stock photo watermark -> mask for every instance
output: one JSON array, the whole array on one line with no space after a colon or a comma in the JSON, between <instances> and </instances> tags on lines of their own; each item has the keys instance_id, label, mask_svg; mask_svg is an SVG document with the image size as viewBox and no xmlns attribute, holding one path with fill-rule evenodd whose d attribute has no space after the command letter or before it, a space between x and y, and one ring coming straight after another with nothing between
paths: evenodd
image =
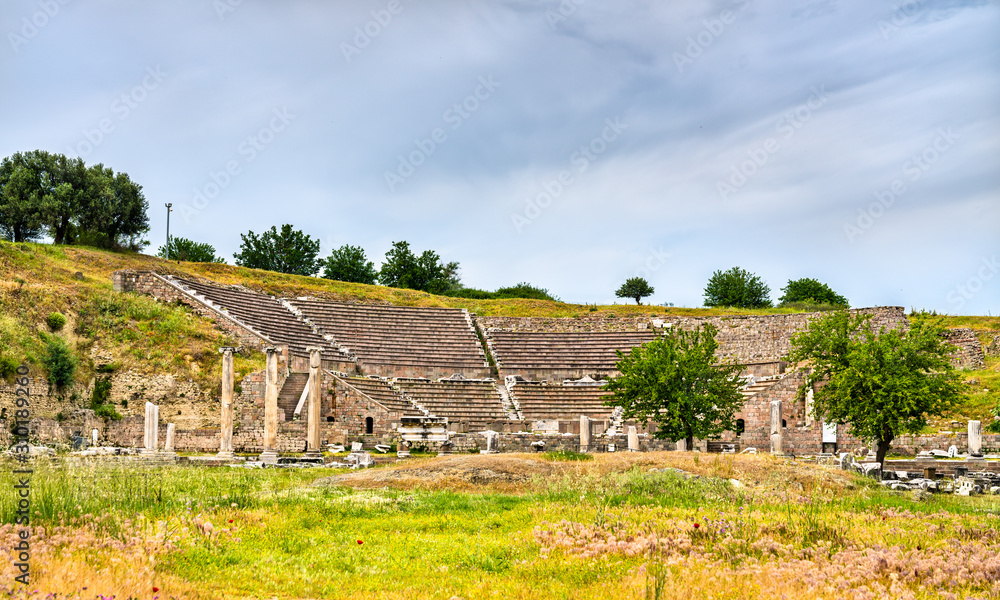
<instances>
[{"instance_id":1,"label":"stock photo watermark","mask_svg":"<svg viewBox=\"0 0 1000 600\"><path fill-rule=\"evenodd\" d=\"M203 185L194 189L190 204L182 204L176 209L188 224L191 218L199 214L217 197L229 186L236 177L243 173L245 166L251 163L274 141L278 134L286 129L295 116L286 107L279 109L275 108L267 125L247 137L237 146L236 151L240 158L228 160L223 168L217 171L210 171L208 175L209 181Z\"/></svg>"},{"instance_id":2,"label":"stock photo watermark","mask_svg":"<svg viewBox=\"0 0 1000 600\"><path fill-rule=\"evenodd\" d=\"M551 28L555 29L558 24L564 22L570 17L575 14L579 6L584 4L585 0L561 0L558 6L555 10L551 9L546 10L545 16Z\"/></svg>"},{"instance_id":3,"label":"stock photo watermark","mask_svg":"<svg viewBox=\"0 0 1000 600\"><path fill-rule=\"evenodd\" d=\"M733 4L737 5L735 10L723 9L715 16L702 21L703 29L696 34L686 39L687 44L682 52L675 51L672 56L679 73L683 73L686 66L694 64L715 41L724 34L728 27L736 22L739 11L746 9L750 4L750 0L733 0Z\"/></svg>"},{"instance_id":4,"label":"stock photo watermark","mask_svg":"<svg viewBox=\"0 0 1000 600\"><path fill-rule=\"evenodd\" d=\"M395 171L386 170L383 176L390 192L395 192L397 187L412 176L442 144L448 140L448 135L444 127L434 127L426 138L415 138L414 143L415 148L408 153L398 155L398 163ZM478 84L473 91L461 101L455 103L442 113L442 121L454 131L461 127L502 84L494 80L492 75L478 77Z\"/></svg>"},{"instance_id":5,"label":"stock photo watermark","mask_svg":"<svg viewBox=\"0 0 1000 600\"><path fill-rule=\"evenodd\" d=\"M810 86L811 93L806 101L796 107L785 112L774 127L778 137L769 137L762 142L747 149L748 158L740 163L731 165L730 176L726 179L717 180L716 188L723 202L739 191L751 180L768 161L770 157L782 149L782 139L786 142L792 139L795 135L813 116L816 111L825 106L830 98L823 85L818 86Z\"/></svg>"},{"instance_id":6,"label":"stock photo watermark","mask_svg":"<svg viewBox=\"0 0 1000 600\"><path fill-rule=\"evenodd\" d=\"M1000 270L1000 262L995 254L990 257L983 257L974 275L970 277L963 283L956 286L947 296L948 302L954 304L957 309L963 308L968 300L972 299L982 290L986 283L993 279Z\"/></svg>"},{"instance_id":7,"label":"stock photo watermark","mask_svg":"<svg viewBox=\"0 0 1000 600\"><path fill-rule=\"evenodd\" d=\"M572 169L561 170L553 177L542 182L541 186L543 190L534 197L525 198L525 209L511 214L512 223L518 234L522 233L524 227L531 225L552 203L563 195L578 179L620 136L629 127L618 117L605 119L605 126L599 135L595 137L572 153L569 159Z\"/></svg>"},{"instance_id":8,"label":"stock photo watermark","mask_svg":"<svg viewBox=\"0 0 1000 600\"><path fill-rule=\"evenodd\" d=\"M667 264L672 254L664 251L662 247L655 249L649 247L649 252L643 264L645 266L638 268L635 272L635 276L647 279L651 278L651 275Z\"/></svg>"},{"instance_id":9,"label":"stock photo watermark","mask_svg":"<svg viewBox=\"0 0 1000 600\"><path fill-rule=\"evenodd\" d=\"M22 17L19 28L8 33L8 39L15 54L19 53L21 47L27 44L39 34L61 11L62 7L68 5L72 0L39 0L36 5L40 8L29 16Z\"/></svg>"},{"instance_id":10,"label":"stock photo watermark","mask_svg":"<svg viewBox=\"0 0 1000 600\"><path fill-rule=\"evenodd\" d=\"M163 71L158 64L156 67L146 67L146 74L140 83L127 92L122 94L111 103L109 108L114 118L107 116L99 120L93 128L88 128L81 131L82 139L68 148L70 155L75 154L85 158L105 141L108 135L115 131L116 124L126 120L139 105L145 101L150 93L157 89L169 74Z\"/></svg>"},{"instance_id":11,"label":"stock photo watermark","mask_svg":"<svg viewBox=\"0 0 1000 600\"><path fill-rule=\"evenodd\" d=\"M889 41L891 37L901 29L912 23L921 15L925 8L923 3L918 0L910 0L897 5L892 5L893 11L888 20L883 19L877 20L877 26L884 41Z\"/></svg>"},{"instance_id":12,"label":"stock photo watermark","mask_svg":"<svg viewBox=\"0 0 1000 600\"><path fill-rule=\"evenodd\" d=\"M24 363L16 369L14 423L12 429L14 443L10 450L15 463L13 474L13 487L17 506L14 523L17 528L17 544L10 550L16 574L15 581L24 585L30 585L31 569L31 535L30 524L31 502L31 476L33 472L29 465L30 455L29 437L30 407L29 368Z\"/></svg>"},{"instance_id":13,"label":"stock photo watermark","mask_svg":"<svg viewBox=\"0 0 1000 600\"><path fill-rule=\"evenodd\" d=\"M394 17L400 14L405 8L400 0L390 0L383 9L369 11L372 19L363 24L356 27L354 36L350 42L344 42L340 43L340 49L347 63L351 62L355 56L360 55L364 49L368 47L374 39L378 37L393 21Z\"/></svg>"},{"instance_id":14,"label":"stock photo watermark","mask_svg":"<svg viewBox=\"0 0 1000 600\"><path fill-rule=\"evenodd\" d=\"M903 195L908 191L904 178L913 183L919 181L944 154L948 152L961 137L953 131L951 127L940 127L933 141L904 162L901 167L902 177L894 179L888 186L873 193L875 200L866 207L858 208L858 214L853 223L848 221L843 224L843 229L848 241L852 243L872 227L879 218Z\"/></svg>"}]
</instances>

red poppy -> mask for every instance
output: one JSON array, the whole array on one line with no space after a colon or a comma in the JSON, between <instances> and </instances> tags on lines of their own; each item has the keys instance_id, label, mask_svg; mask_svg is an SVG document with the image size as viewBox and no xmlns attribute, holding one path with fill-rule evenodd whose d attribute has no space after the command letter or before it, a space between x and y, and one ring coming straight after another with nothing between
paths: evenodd
<instances>
[{"instance_id":1,"label":"red poppy","mask_svg":"<svg viewBox=\"0 0 1000 600\"><path fill-rule=\"evenodd\" d=\"M700 526L700 524L698 523L694 523L693 525L695 529L698 529Z\"/></svg>"},{"instance_id":2,"label":"red poppy","mask_svg":"<svg viewBox=\"0 0 1000 600\"><path fill-rule=\"evenodd\" d=\"M159 591L159 588L157 587L153 587L152 590L154 593Z\"/></svg>"},{"instance_id":3,"label":"red poppy","mask_svg":"<svg viewBox=\"0 0 1000 600\"><path fill-rule=\"evenodd\" d=\"M359 539L358 541L357 539L357 544L360 545L364 544L363 543L363 541Z\"/></svg>"},{"instance_id":4,"label":"red poppy","mask_svg":"<svg viewBox=\"0 0 1000 600\"><path fill-rule=\"evenodd\" d=\"M227 522L231 523L235 522L231 519Z\"/></svg>"}]
</instances>

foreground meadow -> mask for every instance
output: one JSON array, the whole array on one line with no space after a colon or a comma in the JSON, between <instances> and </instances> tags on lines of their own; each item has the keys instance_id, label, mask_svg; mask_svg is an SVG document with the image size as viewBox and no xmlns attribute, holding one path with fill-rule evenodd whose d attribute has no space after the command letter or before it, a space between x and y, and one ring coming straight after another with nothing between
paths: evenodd
<instances>
[{"instance_id":1,"label":"foreground meadow","mask_svg":"<svg viewBox=\"0 0 1000 600\"><path fill-rule=\"evenodd\" d=\"M993 497L918 496L887 491L841 471L764 456L700 455L696 453L602 454L585 461L574 455L465 455L411 460L401 464L342 475L327 469L277 470L183 467L147 469L104 463L38 463L32 483L32 585L15 587L11 550L15 545L13 481L7 464L0 485L0 546L4 547L0 591L12 598L454 598L1000 598L1000 499Z\"/></svg>"}]
</instances>

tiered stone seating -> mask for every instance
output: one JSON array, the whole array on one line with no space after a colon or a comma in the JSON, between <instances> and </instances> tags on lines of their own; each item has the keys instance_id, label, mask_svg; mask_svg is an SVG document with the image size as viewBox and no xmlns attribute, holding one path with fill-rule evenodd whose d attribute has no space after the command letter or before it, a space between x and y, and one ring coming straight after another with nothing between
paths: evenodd
<instances>
[{"instance_id":1,"label":"tiered stone seating","mask_svg":"<svg viewBox=\"0 0 1000 600\"><path fill-rule=\"evenodd\" d=\"M423 416L423 413L407 400L386 381L381 379L362 377L348 377L341 380L382 405L391 411L400 412L404 416Z\"/></svg>"},{"instance_id":2,"label":"tiered stone seating","mask_svg":"<svg viewBox=\"0 0 1000 600\"><path fill-rule=\"evenodd\" d=\"M650 331L620 332L529 332L494 330L489 332L494 354L499 366L506 370L536 369L610 371L615 369L618 358L616 351L620 350L626 353L633 347L652 341L658 337L657 333Z\"/></svg>"},{"instance_id":3,"label":"tiered stone seating","mask_svg":"<svg viewBox=\"0 0 1000 600\"><path fill-rule=\"evenodd\" d=\"M400 379L395 380L396 385L416 402L435 416L446 417L452 422L461 422L468 423L470 428L480 428L497 421L506 421L508 416L504 409L500 395L493 381L432 381L420 379Z\"/></svg>"},{"instance_id":4,"label":"tiered stone seating","mask_svg":"<svg viewBox=\"0 0 1000 600\"><path fill-rule=\"evenodd\" d=\"M323 301L295 299L290 302L325 334L332 336L339 344L346 347L365 364L380 365L406 365L434 368L451 373L468 369L483 369L487 364L480 343L464 312L458 309L341 304Z\"/></svg>"},{"instance_id":5,"label":"tiered stone seating","mask_svg":"<svg viewBox=\"0 0 1000 600\"><path fill-rule=\"evenodd\" d=\"M516 382L510 389L513 397L519 405L521 413L525 421L549 419L572 420L584 415L596 419L609 420L615 408L603 404L610 394L599 386L557 385L550 385L531 382Z\"/></svg>"},{"instance_id":6,"label":"tiered stone seating","mask_svg":"<svg viewBox=\"0 0 1000 600\"><path fill-rule=\"evenodd\" d=\"M341 359L340 355L331 347L329 342L317 334L277 300L269 296L240 289L220 287L182 279L176 277L174 281L207 299L218 307L225 309L227 313L265 335L277 344L287 346L291 354L308 357L307 347L315 346L324 348L323 359Z\"/></svg>"}]
</instances>

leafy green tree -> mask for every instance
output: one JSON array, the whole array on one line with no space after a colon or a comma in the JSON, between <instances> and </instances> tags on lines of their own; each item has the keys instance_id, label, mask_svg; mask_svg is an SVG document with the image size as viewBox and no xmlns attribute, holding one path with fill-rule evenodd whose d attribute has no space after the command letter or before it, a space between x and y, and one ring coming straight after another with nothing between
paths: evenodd
<instances>
[{"instance_id":1,"label":"leafy green tree","mask_svg":"<svg viewBox=\"0 0 1000 600\"><path fill-rule=\"evenodd\" d=\"M637 304L641 304L641 298L650 296L654 293L654 289L644 278L638 277L627 278L625 283L616 291L616 297L623 298L634 298Z\"/></svg>"},{"instance_id":2,"label":"leafy green tree","mask_svg":"<svg viewBox=\"0 0 1000 600\"><path fill-rule=\"evenodd\" d=\"M787 285L782 288L783 295L779 299L779 305L785 305L796 302L802 302L822 304L845 307L849 306L848 300L843 296L833 291L828 285L811 278L803 278L795 280L789 280Z\"/></svg>"},{"instance_id":3,"label":"leafy green tree","mask_svg":"<svg viewBox=\"0 0 1000 600\"><path fill-rule=\"evenodd\" d=\"M216 255L214 246L207 243L200 243L181 237L171 237L169 244L169 253L166 245L159 247L157 256L171 260L206 263L226 263L225 259Z\"/></svg>"},{"instance_id":4,"label":"leafy green tree","mask_svg":"<svg viewBox=\"0 0 1000 600\"><path fill-rule=\"evenodd\" d=\"M36 239L44 232L51 236L55 244L67 244L79 241L114 249L124 248L138 250L147 244L139 239L149 230L147 211L148 205L139 185L131 181L128 175L98 165L88 168L81 159L36 150L7 156L0 165L0 234L16 241Z\"/></svg>"},{"instance_id":5,"label":"leafy green tree","mask_svg":"<svg viewBox=\"0 0 1000 600\"><path fill-rule=\"evenodd\" d=\"M704 291L704 306L711 307L763 308L771 306L769 287L764 283L760 277L738 267L734 267L726 271L717 271L713 273Z\"/></svg>"},{"instance_id":6,"label":"leafy green tree","mask_svg":"<svg viewBox=\"0 0 1000 600\"><path fill-rule=\"evenodd\" d=\"M0 234L6 239L16 242L34 241L42 235L44 228L44 218L38 174L21 153L17 153L0 161Z\"/></svg>"},{"instance_id":7,"label":"leafy green tree","mask_svg":"<svg viewBox=\"0 0 1000 600\"><path fill-rule=\"evenodd\" d=\"M259 236L250 230L247 234L241 234L242 242L240 252L233 254L237 265L247 267L292 274L311 276L319 270L320 262L317 258L320 248L320 241L292 228L291 224L284 224L279 233L274 226Z\"/></svg>"},{"instance_id":8,"label":"leafy green tree","mask_svg":"<svg viewBox=\"0 0 1000 600\"><path fill-rule=\"evenodd\" d=\"M149 243L138 239L149 231L148 212L148 203L142 191L142 187L136 183L125 173L116 173L111 169L99 164L90 169L89 191L82 202L79 224L81 230L90 234L91 239L101 239L104 243L94 244L114 249L122 248L137 251Z\"/></svg>"},{"instance_id":9,"label":"leafy green tree","mask_svg":"<svg viewBox=\"0 0 1000 600\"><path fill-rule=\"evenodd\" d=\"M435 294L441 294L461 287L461 282L458 274L459 266L458 262L443 263L437 253L426 249L418 258L410 249L408 241L393 242L392 248L386 253L385 260L379 272L379 282L386 286L419 290Z\"/></svg>"},{"instance_id":10,"label":"leafy green tree","mask_svg":"<svg viewBox=\"0 0 1000 600\"><path fill-rule=\"evenodd\" d=\"M674 441L685 440L688 449L692 448L694 438L710 438L735 428L734 415L744 404L740 376L743 366L738 364L720 364L715 354L718 345L715 339L717 329L710 324L691 330L669 329L664 337L632 349L627 356L620 352L617 367L621 374L607 382L604 387L614 395L605 404L623 407L625 420L654 421L659 427L655 434L656 438Z\"/></svg>"},{"instance_id":11,"label":"leafy green tree","mask_svg":"<svg viewBox=\"0 0 1000 600\"><path fill-rule=\"evenodd\" d=\"M49 383L61 391L73 384L77 362L65 341L60 338L53 336L48 339L46 347L46 353L42 361L47 370Z\"/></svg>"},{"instance_id":12,"label":"leafy green tree","mask_svg":"<svg viewBox=\"0 0 1000 600\"><path fill-rule=\"evenodd\" d=\"M344 244L341 248L333 250L330 256L323 261L323 277L329 279L340 281L367 284L375 284L379 275L372 262L368 261L363 248Z\"/></svg>"},{"instance_id":13,"label":"leafy green tree","mask_svg":"<svg viewBox=\"0 0 1000 600\"><path fill-rule=\"evenodd\" d=\"M846 310L838 310L810 322L805 330L793 336L790 361L810 361L812 369L800 391L802 396L809 387L818 386L813 402L814 417L825 422L850 425L852 435L876 442L876 460L882 463L893 440L900 435L920 432L927 424L928 416L939 416L954 405L960 397L962 384L949 356L953 349L941 336L943 329L940 323L917 318L905 332L902 328L874 330L870 315L858 314L853 316Z\"/></svg>"}]
</instances>

